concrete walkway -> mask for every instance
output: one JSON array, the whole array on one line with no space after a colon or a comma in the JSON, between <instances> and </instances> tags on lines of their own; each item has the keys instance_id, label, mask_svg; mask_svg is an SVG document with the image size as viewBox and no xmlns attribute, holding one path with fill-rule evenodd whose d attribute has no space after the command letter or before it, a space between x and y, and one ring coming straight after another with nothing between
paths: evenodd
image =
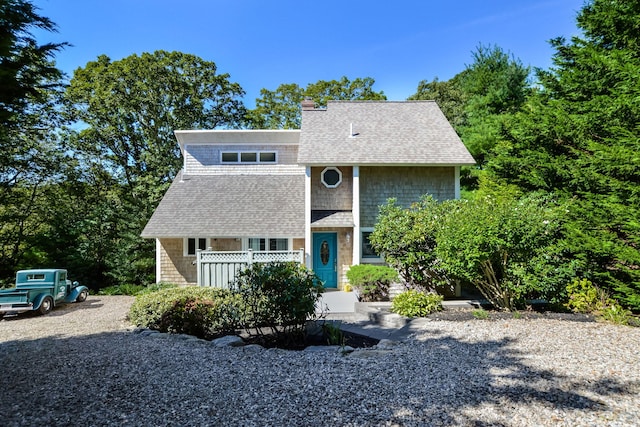
<instances>
[{"instance_id":1,"label":"concrete walkway","mask_svg":"<svg viewBox=\"0 0 640 427\"><path fill-rule=\"evenodd\" d=\"M396 341L402 341L421 329L425 322L431 321L423 318L410 319L390 312L391 302L383 302L362 303L357 301L355 292L333 291L326 291L321 297L319 304L324 310L326 320L340 323L340 328L344 331L367 336L378 339L390 339ZM444 309L475 309L481 307L484 302L480 300L451 300L443 302ZM318 309L318 314L322 311Z\"/></svg>"}]
</instances>

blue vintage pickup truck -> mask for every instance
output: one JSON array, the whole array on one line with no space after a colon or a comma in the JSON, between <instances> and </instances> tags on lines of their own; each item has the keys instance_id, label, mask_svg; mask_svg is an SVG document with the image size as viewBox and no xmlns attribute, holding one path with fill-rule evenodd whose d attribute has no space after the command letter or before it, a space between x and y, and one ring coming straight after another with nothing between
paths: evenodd
<instances>
[{"instance_id":1,"label":"blue vintage pickup truck","mask_svg":"<svg viewBox=\"0 0 640 427\"><path fill-rule=\"evenodd\" d=\"M16 275L16 287L9 289L0 289L0 317L10 313L20 313L30 311L35 311L43 315L48 313L57 305L62 303L79 302L85 301L88 295L88 288L67 279L67 271L63 269L36 269L18 271Z\"/></svg>"}]
</instances>

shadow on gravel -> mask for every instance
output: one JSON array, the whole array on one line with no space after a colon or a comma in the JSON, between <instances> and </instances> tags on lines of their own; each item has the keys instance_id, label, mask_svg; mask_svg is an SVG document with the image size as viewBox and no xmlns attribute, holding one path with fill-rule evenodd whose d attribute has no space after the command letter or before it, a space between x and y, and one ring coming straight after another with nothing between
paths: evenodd
<instances>
[{"instance_id":1,"label":"shadow on gravel","mask_svg":"<svg viewBox=\"0 0 640 427\"><path fill-rule=\"evenodd\" d=\"M513 415L529 412L530 425L554 424L553 418L542 418L559 411L577 412L574 418L556 421L575 425L595 411L609 412L609 404L619 399L632 402L640 388L638 382L617 380L601 373L597 381L563 376L550 369L540 369L527 365L527 351L518 349L512 339L470 343L445 336L395 347L391 350L360 350L348 356L333 354L235 348L218 349L206 342L183 340L176 336L153 338L125 332L116 332L79 337L0 342L0 365L5 373L10 369L11 375L0 378L0 409L4 426L25 425L256 425L265 426L350 425L366 426L389 425L409 426L440 425L451 426L522 425L523 418L512 419ZM550 413L538 414L541 405ZM610 412L609 416L616 420L617 413Z\"/></svg>"},{"instance_id":2,"label":"shadow on gravel","mask_svg":"<svg viewBox=\"0 0 640 427\"><path fill-rule=\"evenodd\" d=\"M418 425L422 423L432 423L436 425L519 425L523 421L509 421L514 413L535 420L535 408L531 405L542 406L553 412L576 411L583 414L574 418L574 422L580 420L590 412L610 410L608 403L627 396L631 402L640 390L640 383L636 381L620 381L614 378L595 380L564 376L553 370L536 368L526 364L527 352L514 348L516 340L508 338L496 341L487 341L476 343L467 343L447 336L428 340L421 343L430 363L436 363L440 360L454 368L440 371L437 366L427 371L422 378L425 383L422 387L424 394L416 389L408 397L405 405L395 405L390 408L393 414L390 420L399 425ZM492 412L506 422L488 423L486 419L474 419L474 412L487 405L492 405ZM539 418L530 425L559 423L565 421L560 414L558 419ZM580 368L576 366L575 371L580 373Z\"/></svg>"}]
</instances>

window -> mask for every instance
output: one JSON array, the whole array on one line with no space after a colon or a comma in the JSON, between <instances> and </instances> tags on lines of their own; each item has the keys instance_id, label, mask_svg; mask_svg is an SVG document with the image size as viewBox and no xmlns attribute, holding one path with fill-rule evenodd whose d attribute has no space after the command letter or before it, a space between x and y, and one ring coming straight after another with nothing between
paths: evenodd
<instances>
[{"instance_id":1,"label":"window","mask_svg":"<svg viewBox=\"0 0 640 427\"><path fill-rule=\"evenodd\" d=\"M276 153L274 152L261 152L260 154L259 152L260 158L260 162L263 163L275 163L276 161Z\"/></svg>"},{"instance_id":2,"label":"window","mask_svg":"<svg viewBox=\"0 0 640 427\"><path fill-rule=\"evenodd\" d=\"M207 238L186 238L185 241L185 256L195 256L198 249L199 250L205 250L207 247Z\"/></svg>"},{"instance_id":3,"label":"window","mask_svg":"<svg viewBox=\"0 0 640 427\"><path fill-rule=\"evenodd\" d=\"M341 171L337 168L333 167L326 167L322 172L321 177L321 181L325 187L330 188L335 188L339 186L342 180L342 175Z\"/></svg>"},{"instance_id":4,"label":"window","mask_svg":"<svg viewBox=\"0 0 640 427\"><path fill-rule=\"evenodd\" d=\"M45 274L43 273L29 273L31 274L27 274L27 280L30 281L34 281L39 280L37 281L45 280Z\"/></svg>"},{"instance_id":5,"label":"window","mask_svg":"<svg viewBox=\"0 0 640 427\"><path fill-rule=\"evenodd\" d=\"M241 162L244 163L249 162L253 162L253 163L257 162L257 153L253 152L242 152L244 153L240 153Z\"/></svg>"},{"instance_id":6,"label":"window","mask_svg":"<svg viewBox=\"0 0 640 427\"><path fill-rule=\"evenodd\" d=\"M237 163L238 161L238 153L236 152L223 152L221 155L221 159L222 163Z\"/></svg>"},{"instance_id":7,"label":"window","mask_svg":"<svg viewBox=\"0 0 640 427\"><path fill-rule=\"evenodd\" d=\"M362 231L361 248L361 258L365 261L371 261L369 262L377 261L381 261L382 257L377 253L376 253L371 244L369 239L371 234L372 234L372 230Z\"/></svg>"},{"instance_id":8,"label":"window","mask_svg":"<svg viewBox=\"0 0 640 427\"><path fill-rule=\"evenodd\" d=\"M248 241L247 248L256 251L283 251L288 250L288 239L284 238L249 238Z\"/></svg>"},{"instance_id":9,"label":"window","mask_svg":"<svg viewBox=\"0 0 640 427\"><path fill-rule=\"evenodd\" d=\"M277 157L276 152L245 151L240 152L221 152L221 163L276 163Z\"/></svg>"}]
</instances>

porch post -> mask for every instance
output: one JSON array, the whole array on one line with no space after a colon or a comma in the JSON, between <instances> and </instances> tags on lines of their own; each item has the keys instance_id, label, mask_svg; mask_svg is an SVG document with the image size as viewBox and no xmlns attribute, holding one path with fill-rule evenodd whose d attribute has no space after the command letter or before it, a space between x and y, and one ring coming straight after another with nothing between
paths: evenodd
<instances>
[{"instance_id":1,"label":"porch post","mask_svg":"<svg viewBox=\"0 0 640 427\"><path fill-rule=\"evenodd\" d=\"M353 237L352 241L353 243L352 264L356 265L360 264L360 251L361 243L360 220L360 196L359 173L359 166L353 166L353 189L352 212L354 224L353 231Z\"/></svg>"},{"instance_id":2,"label":"porch post","mask_svg":"<svg viewBox=\"0 0 640 427\"><path fill-rule=\"evenodd\" d=\"M197 275L197 286L203 286L202 269L202 252L199 248L196 252L196 257L197 263L196 261Z\"/></svg>"},{"instance_id":3,"label":"porch post","mask_svg":"<svg viewBox=\"0 0 640 427\"><path fill-rule=\"evenodd\" d=\"M311 222L311 167L306 165L305 172L305 251L306 251L304 263L308 269L312 269L313 266L312 261L312 245Z\"/></svg>"},{"instance_id":4,"label":"porch post","mask_svg":"<svg viewBox=\"0 0 640 427\"><path fill-rule=\"evenodd\" d=\"M454 169L454 189L455 187L454 193L454 197L456 200L460 199L460 166L455 166Z\"/></svg>"},{"instance_id":5,"label":"porch post","mask_svg":"<svg viewBox=\"0 0 640 427\"><path fill-rule=\"evenodd\" d=\"M155 251L156 273L156 283L160 283L162 278L162 255L161 257L162 246L159 238L155 238Z\"/></svg>"}]
</instances>

